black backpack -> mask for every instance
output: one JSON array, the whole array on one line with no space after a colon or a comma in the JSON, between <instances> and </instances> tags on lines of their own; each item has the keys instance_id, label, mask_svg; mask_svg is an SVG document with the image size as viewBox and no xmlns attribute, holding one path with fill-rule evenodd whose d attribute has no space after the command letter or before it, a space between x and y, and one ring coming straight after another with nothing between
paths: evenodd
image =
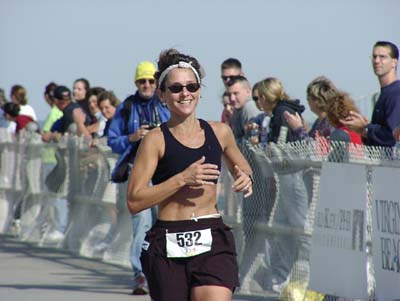
<instances>
[{"instance_id":1,"label":"black backpack","mask_svg":"<svg viewBox=\"0 0 400 301\"><path fill-rule=\"evenodd\" d=\"M122 119L123 117L124 123L124 132L127 136L129 133L128 125L133 103L135 99L134 100L134 95L130 95L123 103L123 107L120 112Z\"/></svg>"},{"instance_id":2,"label":"black backpack","mask_svg":"<svg viewBox=\"0 0 400 301\"><path fill-rule=\"evenodd\" d=\"M121 183L127 181L129 176L130 168L130 162L133 161L135 154L136 156L137 146L126 157L120 164L113 174L112 177L112 181L115 183ZM134 95L130 95L123 103L123 107L120 112L121 116L124 121L124 134L129 135L128 125L134 99Z\"/></svg>"}]
</instances>

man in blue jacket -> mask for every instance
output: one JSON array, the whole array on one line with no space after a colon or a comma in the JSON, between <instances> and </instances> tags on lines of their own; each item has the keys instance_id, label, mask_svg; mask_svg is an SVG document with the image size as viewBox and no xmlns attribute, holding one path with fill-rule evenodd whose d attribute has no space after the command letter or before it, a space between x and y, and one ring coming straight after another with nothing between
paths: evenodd
<instances>
[{"instance_id":1,"label":"man in blue jacket","mask_svg":"<svg viewBox=\"0 0 400 301\"><path fill-rule=\"evenodd\" d=\"M113 152L121 154L112 173L112 178L114 182L126 182L127 178L120 175L121 170L129 172L134 161L135 155L140 143L141 139L153 128L168 120L170 116L169 110L160 100L155 92L156 86L154 75L156 69L153 63L146 61L142 61L137 67L135 77L135 83L137 90L135 94L128 97L117 109L114 117L109 128L108 137L108 145L112 148ZM145 234L151 227L156 217L156 208L152 208L143 211L132 216L133 232L133 239L131 247L131 262L134 274L134 281L133 294L148 294L147 282L142 271L140 259L141 248L144 240Z\"/></svg>"},{"instance_id":2,"label":"man in blue jacket","mask_svg":"<svg viewBox=\"0 0 400 301\"><path fill-rule=\"evenodd\" d=\"M374 72L378 79L381 87L381 92L377 102L376 102L370 123L367 119L357 112L350 112L350 115L344 120L340 121L346 126L362 135L364 144L375 146L384 146L389 147L395 145L395 140L391 132L400 124L400 82L397 77L397 69L399 57L399 51L396 45L390 42L384 41L377 41L373 47L372 60L372 64Z\"/></svg>"}]
</instances>

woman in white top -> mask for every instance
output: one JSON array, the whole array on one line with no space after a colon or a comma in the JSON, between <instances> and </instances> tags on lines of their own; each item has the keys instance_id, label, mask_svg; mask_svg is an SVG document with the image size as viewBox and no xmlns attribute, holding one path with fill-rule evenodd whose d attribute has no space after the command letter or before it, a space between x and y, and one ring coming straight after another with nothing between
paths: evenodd
<instances>
[{"instance_id":1,"label":"woman in white top","mask_svg":"<svg viewBox=\"0 0 400 301\"><path fill-rule=\"evenodd\" d=\"M29 105L27 103L26 91L24 87L20 85L14 85L11 89L10 95L11 99L12 102L18 104L20 107L20 115L25 115L30 117L35 121L37 121L37 117L33 108Z\"/></svg>"}]
</instances>

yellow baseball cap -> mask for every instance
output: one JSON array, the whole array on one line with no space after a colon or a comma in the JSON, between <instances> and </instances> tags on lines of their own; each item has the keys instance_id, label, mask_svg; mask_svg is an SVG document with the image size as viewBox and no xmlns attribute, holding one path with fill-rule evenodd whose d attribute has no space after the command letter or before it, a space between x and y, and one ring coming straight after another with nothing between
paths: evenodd
<instances>
[{"instance_id":1,"label":"yellow baseball cap","mask_svg":"<svg viewBox=\"0 0 400 301\"><path fill-rule=\"evenodd\" d=\"M135 80L135 81L143 79L154 79L154 75L156 71L156 68L152 62L146 61L140 62L136 69Z\"/></svg>"}]
</instances>

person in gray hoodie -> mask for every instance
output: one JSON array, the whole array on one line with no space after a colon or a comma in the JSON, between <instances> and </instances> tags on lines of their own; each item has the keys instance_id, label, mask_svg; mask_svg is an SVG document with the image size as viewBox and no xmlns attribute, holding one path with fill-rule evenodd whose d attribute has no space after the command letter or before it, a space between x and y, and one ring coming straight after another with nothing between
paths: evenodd
<instances>
[{"instance_id":1,"label":"person in gray hoodie","mask_svg":"<svg viewBox=\"0 0 400 301\"><path fill-rule=\"evenodd\" d=\"M278 180L277 194L272 214L270 218L274 229L281 229L268 239L270 244L271 280L271 287L273 291L281 292L284 286L288 283L291 271L297 261L308 263L310 241L304 231L308 207L308 194L304 180L303 170L290 173L275 173ZM273 143L284 143L299 140L299 138L295 131L291 129L285 117L286 112L301 115L305 108L301 105L299 100L290 100L290 98L286 93L280 80L276 78L271 77L263 80L259 83L258 88L259 101L262 101L262 108L266 111L272 112L269 128L268 141L270 143L267 148L280 150ZM286 128L288 133L281 133L282 128Z\"/></svg>"}]
</instances>

